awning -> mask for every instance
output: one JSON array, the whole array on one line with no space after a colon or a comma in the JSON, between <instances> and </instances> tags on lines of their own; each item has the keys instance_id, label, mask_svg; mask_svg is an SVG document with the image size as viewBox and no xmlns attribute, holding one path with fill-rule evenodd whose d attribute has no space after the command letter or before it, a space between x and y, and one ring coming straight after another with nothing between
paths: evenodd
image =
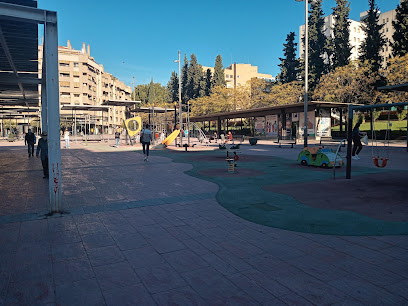
<instances>
[{"instance_id":1,"label":"awning","mask_svg":"<svg viewBox=\"0 0 408 306\"><path fill-rule=\"evenodd\" d=\"M400 84L387 86L377 87L377 90L384 91L389 91L387 92L394 91L401 91L408 92L408 83L403 83L405 84Z\"/></svg>"}]
</instances>

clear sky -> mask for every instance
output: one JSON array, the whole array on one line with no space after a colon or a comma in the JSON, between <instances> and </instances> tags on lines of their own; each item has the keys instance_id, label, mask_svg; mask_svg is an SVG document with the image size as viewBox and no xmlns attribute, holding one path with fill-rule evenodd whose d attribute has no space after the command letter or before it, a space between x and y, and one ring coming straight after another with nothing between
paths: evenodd
<instances>
[{"instance_id":1,"label":"clear sky","mask_svg":"<svg viewBox=\"0 0 408 306\"><path fill-rule=\"evenodd\" d=\"M293 0L270 0L266 1L254 0L236 0L232 1L216 0L197 1L193 0L82 0L37 0L39 8L58 12L59 45L66 46L68 39L74 49L81 50L83 42L90 44L91 54L97 62L103 65L106 71L117 77L128 85L132 83L134 76L136 85L149 83L152 78L163 85L167 84L172 71L178 72L178 64L173 62L178 58L178 50L182 51L182 61L186 53L189 60L192 53L196 55L199 63L205 66L214 66L216 55L221 54L225 68L232 63L249 63L259 67L259 72L276 76L279 72L279 57L283 56L283 44L289 32L294 31L298 42L299 26L304 23L304 3ZM350 0L350 19L359 20L359 13L368 9L368 0ZM376 0L379 9L384 12L397 8L400 0ZM331 14L336 0L323 0L323 8L325 16Z\"/></svg>"}]
</instances>

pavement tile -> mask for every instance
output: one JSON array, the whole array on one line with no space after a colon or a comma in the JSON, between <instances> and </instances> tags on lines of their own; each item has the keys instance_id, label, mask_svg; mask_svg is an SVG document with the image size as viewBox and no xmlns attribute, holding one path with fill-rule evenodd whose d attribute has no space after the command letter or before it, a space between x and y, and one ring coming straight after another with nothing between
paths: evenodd
<instances>
[{"instance_id":1,"label":"pavement tile","mask_svg":"<svg viewBox=\"0 0 408 306\"><path fill-rule=\"evenodd\" d=\"M193 239L196 241L204 247L212 252L225 250L222 246L208 238L207 236L203 235L202 236L196 237Z\"/></svg>"},{"instance_id":2,"label":"pavement tile","mask_svg":"<svg viewBox=\"0 0 408 306\"><path fill-rule=\"evenodd\" d=\"M279 298L282 296L293 293L292 286L287 286L279 281L279 282L272 277L268 274L258 270L252 269L253 270L248 270L240 273L247 277L255 283L265 289L269 292L274 296Z\"/></svg>"},{"instance_id":3,"label":"pavement tile","mask_svg":"<svg viewBox=\"0 0 408 306\"><path fill-rule=\"evenodd\" d=\"M157 305L150 294L146 289L143 284L139 283L140 284L130 285L126 287L122 287L109 290L104 290L103 292L104 298L105 296L106 305L110 306L123 305L140 305L147 306L152 305L156 306Z\"/></svg>"},{"instance_id":4,"label":"pavement tile","mask_svg":"<svg viewBox=\"0 0 408 306\"><path fill-rule=\"evenodd\" d=\"M312 305L316 305L314 304L313 304L304 298L295 293L291 293L279 297L279 300L285 305L292 305L301 306L306 305L304 306ZM269 304L266 305L275 305L274 302L275 302L274 299L272 304L267 303Z\"/></svg>"},{"instance_id":5,"label":"pavement tile","mask_svg":"<svg viewBox=\"0 0 408 306\"><path fill-rule=\"evenodd\" d=\"M243 271L247 270L252 269L252 266L234 254L228 251L217 251L213 253L230 265L234 267L237 271Z\"/></svg>"},{"instance_id":6,"label":"pavement tile","mask_svg":"<svg viewBox=\"0 0 408 306\"><path fill-rule=\"evenodd\" d=\"M191 237L188 235L177 226L169 226L171 227L166 227L167 232L173 236L174 237L180 240L190 239Z\"/></svg>"},{"instance_id":7,"label":"pavement tile","mask_svg":"<svg viewBox=\"0 0 408 306\"><path fill-rule=\"evenodd\" d=\"M56 286L56 305L62 305L60 306L69 305L82 305L86 306L91 305L106 305L100 289L96 280L94 279L88 279L70 283L64 284Z\"/></svg>"},{"instance_id":8,"label":"pavement tile","mask_svg":"<svg viewBox=\"0 0 408 306\"><path fill-rule=\"evenodd\" d=\"M402 280L386 286L383 288L390 292L394 294L394 295L398 295L405 298L408 302L408 289L407 291L408 285L408 279L403 279L405 280Z\"/></svg>"},{"instance_id":9,"label":"pavement tile","mask_svg":"<svg viewBox=\"0 0 408 306\"><path fill-rule=\"evenodd\" d=\"M137 274L140 278L146 287L148 291L152 294L170 290L175 288L184 287L187 285L185 281L176 270L174 270L169 264L165 263L164 264L156 265L148 267L135 269Z\"/></svg>"},{"instance_id":10,"label":"pavement tile","mask_svg":"<svg viewBox=\"0 0 408 306\"><path fill-rule=\"evenodd\" d=\"M134 269L151 266L160 265L165 263L166 262L163 257L159 254L150 246L146 246L146 247L135 249L122 251L128 261L132 266Z\"/></svg>"},{"instance_id":11,"label":"pavement tile","mask_svg":"<svg viewBox=\"0 0 408 306\"><path fill-rule=\"evenodd\" d=\"M94 269L95 275L98 282L102 290L103 291L118 288L130 286L140 283L140 279L136 274L131 266L127 261L118 263L96 267Z\"/></svg>"},{"instance_id":12,"label":"pavement tile","mask_svg":"<svg viewBox=\"0 0 408 306\"><path fill-rule=\"evenodd\" d=\"M84 257L79 259L69 260L58 262L53 263L54 280L56 285L65 283L69 283L81 280L84 280L94 278L94 273L90 264L88 258Z\"/></svg>"},{"instance_id":13,"label":"pavement tile","mask_svg":"<svg viewBox=\"0 0 408 306\"><path fill-rule=\"evenodd\" d=\"M115 263L121 262L125 260L125 257L120 250L116 245L113 246L101 247L97 248L87 249L86 253L87 252L89 259L90 262L93 267L105 265Z\"/></svg>"},{"instance_id":14,"label":"pavement tile","mask_svg":"<svg viewBox=\"0 0 408 306\"><path fill-rule=\"evenodd\" d=\"M167 234L165 235L164 235L152 238L147 238L147 240L159 254L185 249L185 245L177 239L172 236L173 235Z\"/></svg>"},{"instance_id":15,"label":"pavement tile","mask_svg":"<svg viewBox=\"0 0 408 306\"><path fill-rule=\"evenodd\" d=\"M115 224L122 224L128 221L126 219L119 211L109 211L107 212L101 212L97 214L101 222L106 226L106 225Z\"/></svg>"},{"instance_id":16,"label":"pavement tile","mask_svg":"<svg viewBox=\"0 0 408 306\"><path fill-rule=\"evenodd\" d=\"M102 232L106 231L106 229L104 225L99 221L98 222L86 223L82 223L77 225L78 230L80 234L80 235L84 235L98 232Z\"/></svg>"},{"instance_id":17,"label":"pavement tile","mask_svg":"<svg viewBox=\"0 0 408 306\"><path fill-rule=\"evenodd\" d=\"M47 235L48 229L47 220L43 219L44 220L39 220L24 222L21 223L19 240L22 241L28 241L30 242L35 241L46 240L47 239Z\"/></svg>"},{"instance_id":18,"label":"pavement tile","mask_svg":"<svg viewBox=\"0 0 408 306\"><path fill-rule=\"evenodd\" d=\"M57 245L53 245L52 248L52 260L55 262L85 257L86 253L83 245L81 241L76 243L65 244Z\"/></svg>"},{"instance_id":19,"label":"pavement tile","mask_svg":"<svg viewBox=\"0 0 408 306\"><path fill-rule=\"evenodd\" d=\"M108 246L115 245L115 242L107 231L102 232L98 232L84 235L82 237L83 244L86 250L87 249L96 248Z\"/></svg>"},{"instance_id":20,"label":"pavement tile","mask_svg":"<svg viewBox=\"0 0 408 306\"><path fill-rule=\"evenodd\" d=\"M68 216L63 217L47 218L48 224L48 228L49 232L50 232L71 231L76 230L76 225L72 217Z\"/></svg>"},{"instance_id":21,"label":"pavement tile","mask_svg":"<svg viewBox=\"0 0 408 306\"><path fill-rule=\"evenodd\" d=\"M276 297L268 291L246 276L240 273L232 274L226 277L231 281L244 292L249 296L259 303L264 304L262 305L268 304L272 301L278 302Z\"/></svg>"},{"instance_id":22,"label":"pavement tile","mask_svg":"<svg viewBox=\"0 0 408 306\"><path fill-rule=\"evenodd\" d=\"M53 272L51 260L47 263L27 263L23 262L15 262L10 270L11 274L10 281L14 282L18 282L30 280L49 280L53 278Z\"/></svg>"},{"instance_id":23,"label":"pavement tile","mask_svg":"<svg viewBox=\"0 0 408 306\"><path fill-rule=\"evenodd\" d=\"M127 250L129 250L144 247L149 245L149 243L138 233L112 233L112 236L114 240L117 245L122 251Z\"/></svg>"},{"instance_id":24,"label":"pavement tile","mask_svg":"<svg viewBox=\"0 0 408 306\"><path fill-rule=\"evenodd\" d=\"M208 304L190 287L184 287L182 288L178 288L174 289L164 292L158 293L153 295L154 300L156 301L158 305L187 305L204 306Z\"/></svg>"},{"instance_id":25,"label":"pavement tile","mask_svg":"<svg viewBox=\"0 0 408 306\"><path fill-rule=\"evenodd\" d=\"M100 220L97 214L83 214L81 215L74 215L73 217L74 221L77 225L80 224L92 223L96 223L100 222Z\"/></svg>"},{"instance_id":26,"label":"pavement tile","mask_svg":"<svg viewBox=\"0 0 408 306\"><path fill-rule=\"evenodd\" d=\"M126 221L122 222L124 223L119 224L115 223L113 224L107 223L109 224L105 224L105 228L109 231L112 236L114 236L117 234L122 234L137 233L137 232L136 228Z\"/></svg>"},{"instance_id":27,"label":"pavement tile","mask_svg":"<svg viewBox=\"0 0 408 306\"><path fill-rule=\"evenodd\" d=\"M394 247L385 248L379 251L381 252L381 253L403 261L407 261L408 263L408 250L404 248L402 248L398 246L392 246Z\"/></svg>"},{"instance_id":28,"label":"pavement tile","mask_svg":"<svg viewBox=\"0 0 408 306\"><path fill-rule=\"evenodd\" d=\"M191 251L186 249L183 250L180 250L163 254L162 253L162 257L178 272L182 272L191 271L202 268L208 266L208 263L199 256Z\"/></svg>"},{"instance_id":29,"label":"pavement tile","mask_svg":"<svg viewBox=\"0 0 408 306\"><path fill-rule=\"evenodd\" d=\"M346 293L353 298L365 304L370 305L402 305L407 302L403 297L391 293L382 288L372 284L365 280L359 278L355 276L348 276L328 282L329 285L337 289Z\"/></svg>"},{"instance_id":30,"label":"pavement tile","mask_svg":"<svg viewBox=\"0 0 408 306\"><path fill-rule=\"evenodd\" d=\"M21 223L19 222L15 223L0 224L0 245L3 246L7 243L17 242L19 237L19 234Z\"/></svg>"},{"instance_id":31,"label":"pavement tile","mask_svg":"<svg viewBox=\"0 0 408 306\"><path fill-rule=\"evenodd\" d=\"M36 280L27 280L15 283L11 283L8 289L4 305L44 305L50 303L55 303L54 289L53 288L54 286L52 280L48 279L48 280L43 279L43 280L38 279Z\"/></svg>"},{"instance_id":32,"label":"pavement tile","mask_svg":"<svg viewBox=\"0 0 408 306\"><path fill-rule=\"evenodd\" d=\"M229 280L222 274L211 267L207 267L197 270L193 271L185 272L181 274L194 291L196 291L202 298L207 299L207 298L212 300L210 301L214 301L218 298L233 296L241 290Z\"/></svg>"},{"instance_id":33,"label":"pavement tile","mask_svg":"<svg viewBox=\"0 0 408 306\"><path fill-rule=\"evenodd\" d=\"M211 253L207 254L200 255L211 267L215 269L219 272L225 275L231 274L235 274L239 271L236 269L230 264L226 262L216 255L217 254Z\"/></svg>"},{"instance_id":34,"label":"pavement tile","mask_svg":"<svg viewBox=\"0 0 408 306\"><path fill-rule=\"evenodd\" d=\"M72 243L81 242L81 238L78 231L75 229L73 230L60 231L50 232L48 234L48 238L51 245L71 244Z\"/></svg>"}]
</instances>

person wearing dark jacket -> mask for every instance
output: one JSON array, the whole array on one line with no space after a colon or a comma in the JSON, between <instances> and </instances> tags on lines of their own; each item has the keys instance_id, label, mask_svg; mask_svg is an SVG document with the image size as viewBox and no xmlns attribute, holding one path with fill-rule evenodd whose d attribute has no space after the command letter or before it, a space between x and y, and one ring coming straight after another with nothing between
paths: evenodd
<instances>
[{"instance_id":1,"label":"person wearing dark jacket","mask_svg":"<svg viewBox=\"0 0 408 306\"><path fill-rule=\"evenodd\" d=\"M120 133L121 132L117 131L115 133L115 139L116 147L119 147L120 137Z\"/></svg>"},{"instance_id":2,"label":"person wearing dark jacket","mask_svg":"<svg viewBox=\"0 0 408 306\"><path fill-rule=\"evenodd\" d=\"M34 133L32 133L31 129L28 129L28 131L25 136L25 145L28 145L28 157L34 156L34 145L36 142L36 137Z\"/></svg>"},{"instance_id":3,"label":"person wearing dark jacket","mask_svg":"<svg viewBox=\"0 0 408 306\"><path fill-rule=\"evenodd\" d=\"M38 142L36 153L36 156L41 158L42 165L43 169L43 174L44 174L43 178L48 178L49 176L48 157L48 150L47 133L45 130L41 135L41 137Z\"/></svg>"},{"instance_id":4,"label":"person wearing dark jacket","mask_svg":"<svg viewBox=\"0 0 408 306\"><path fill-rule=\"evenodd\" d=\"M362 149L363 147L361 141L360 129L359 129L362 122L359 120L352 131L352 139L354 146L353 144L352 155L352 159L356 160L360 159L358 155Z\"/></svg>"}]
</instances>

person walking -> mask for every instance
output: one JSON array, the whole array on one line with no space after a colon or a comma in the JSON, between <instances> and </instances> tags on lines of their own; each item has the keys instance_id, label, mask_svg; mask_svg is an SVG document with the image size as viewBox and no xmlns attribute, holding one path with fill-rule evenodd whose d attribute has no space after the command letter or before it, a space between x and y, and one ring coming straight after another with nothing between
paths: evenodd
<instances>
[{"instance_id":1,"label":"person walking","mask_svg":"<svg viewBox=\"0 0 408 306\"><path fill-rule=\"evenodd\" d=\"M68 129L65 129L64 135L65 147L67 149L69 148L70 142L70 138Z\"/></svg>"},{"instance_id":2,"label":"person walking","mask_svg":"<svg viewBox=\"0 0 408 306\"><path fill-rule=\"evenodd\" d=\"M352 138L353 144L352 155L352 159L356 160L360 159L358 155L361 151L363 147L361 141L360 133L360 129L359 129L362 122L363 121L359 120L352 131Z\"/></svg>"},{"instance_id":3,"label":"person walking","mask_svg":"<svg viewBox=\"0 0 408 306\"><path fill-rule=\"evenodd\" d=\"M152 139L152 133L150 129L148 124L146 124L144 129L142 130L141 135L141 141L143 149L144 159L144 161L148 161L149 151L150 142Z\"/></svg>"},{"instance_id":4,"label":"person walking","mask_svg":"<svg viewBox=\"0 0 408 306\"><path fill-rule=\"evenodd\" d=\"M120 137L120 132L117 130L115 133L115 139L116 147L119 147Z\"/></svg>"},{"instance_id":5,"label":"person walking","mask_svg":"<svg viewBox=\"0 0 408 306\"><path fill-rule=\"evenodd\" d=\"M40 156L42 164L43 170L43 174L44 174L43 178L47 178L49 177L48 160L48 150L47 133L45 130L41 135L41 137L38 142L36 153L36 157L38 158Z\"/></svg>"},{"instance_id":6,"label":"person walking","mask_svg":"<svg viewBox=\"0 0 408 306\"><path fill-rule=\"evenodd\" d=\"M25 145L28 145L28 157L34 156L34 145L36 142L36 137L34 133L32 133L31 129L28 129L28 131L26 135L25 136Z\"/></svg>"}]
</instances>

